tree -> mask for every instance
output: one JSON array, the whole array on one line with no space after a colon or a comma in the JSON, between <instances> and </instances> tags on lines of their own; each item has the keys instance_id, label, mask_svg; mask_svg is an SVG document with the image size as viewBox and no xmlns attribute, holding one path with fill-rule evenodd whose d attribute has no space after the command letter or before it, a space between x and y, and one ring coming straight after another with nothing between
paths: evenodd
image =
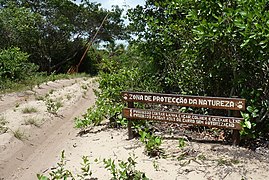
<instances>
[{"instance_id":1,"label":"tree","mask_svg":"<svg viewBox=\"0 0 269 180\"><path fill-rule=\"evenodd\" d=\"M61 68L62 62L72 61L73 63L77 63L74 58L79 51L84 48L84 44L92 39L93 36L99 26L106 15L109 14L108 18L97 37L96 42L105 41L113 41L116 39L120 39L125 38L124 25L121 16L122 10L116 6L110 11L100 8L101 4L93 3L87 0L82 1L79 5L69 0L39 0L35 1L25 0L4 0L0 2L0 10L1 42L3 42L0 47L1 48L6 48L11 46L15 46L19 47L30 55L30 61L39 65L41 71L49 71Z\"/></svg>"}]
</instances>

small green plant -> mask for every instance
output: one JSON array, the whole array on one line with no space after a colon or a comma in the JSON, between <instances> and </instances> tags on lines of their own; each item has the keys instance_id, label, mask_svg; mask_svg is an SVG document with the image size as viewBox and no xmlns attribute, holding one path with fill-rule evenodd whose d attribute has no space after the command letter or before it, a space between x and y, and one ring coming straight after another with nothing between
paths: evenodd
<instances>
[{"instance_id":1,"label":"small green plant","mask_svg":"<svg viewBox=\"0 0 269 180\"><path fill-rule=\"evenodd\" d=\"M34 98L38 101L44 101L45 99L45 97L43 96L37 96Z\"/></svg>"},{"instance_id":2,"label":"small green plant","mask_svg":"<svg viewBox=\"0 0 269 180\"><path fill-rule=\"evenodd\" d=\"M182 161L182 160L186 159L186 158L188 155L188 153L184 152L180 154L177 158L178 161Z\"/></svg>"},{"instance_id":3,"label":"small green plant","mask_svg":"<svg viewBox=\"0 0 269 180\"><path fill-rule=\"evenodd\" d=\"M22 111L23 113L28 114L37 112L37 109L33 107L25 107Z\"/></svg>"},{"instance_id":4,"label":"small green plant","mask_svg":"<svg viewBox=\"0 0 269 180\"><path fill-rule=\"evenodd\" d=\"M49 174L52 180L53 178L53 180L60 179L67 179L69 178L74 179L74 177L71 172L72 171L67 170L65 167L66 163L65 156L65 151L62 151L61 155L60 162L57 163L57 168L51 172ZM41 174L37 174L37 178L40 180L49 180L49 178L48 177Z\"/></svg>"},{"instance_id":5,"label":"small green plant","mask_svg":"<svg viewBox=\"0 0 269 180\"><path fill-rule=\"evenodd\" d=\"M82 129L83 130L89 126L92 125L99 125L102 121L104 119L103 115L103 111L106 109L96 109L96 110L91 107L87 110L87 113L82 116L84 117L80 118L75 118L75 127L78 128Z\"/></svg>"},{"instance_id":6,"label":"small green plant","mask_svg":"<svg viewBox=\"0 0 269 180\"><path fill-rule=\"evenodd\" d=\"M49 91L49 94L54 94L52 93L56 90L52 89Z\"/></svg>"},{"instance_id":7,"label":"small green plant","mask_svg":"<svg viewBox=\"0 0 269 180\"><path fill-rule=\"evenodd\" d=\"M197 156L198 160L204 161L205 159L206 161L206 156L203 154L201 154Z\"/></svg>"},{"instance_id":8,"label":"small green plant","mask_svg":"<svg viewBox=\"0 0 269 180\"><path fill-rule=\"evenodd\" d=\"M75 178L71 171L65 168L66 164L66 162L65 151L62 151L59 164L58 162L57 165L57 166L54 171L49 172L50 178L42 174L37 174L37 178L40 180L50 180L70 179L74 180ZM92 172L88 156L83 156L82 158L83 162L81 164L81 172L77 174L78 179L82 180L91 179L92 173Z\"/></svg>"},{"instance_id":9,"label":"small green plant","mask_svg":"<svg viewBox=\"0 0 269 180\"><path fill-rule=\"evenodd\" d=\"M256 125L256 123L254 123L254 119L259 116L258 111L259 113L259 110L253 106L248 106L247 109L248 112L241 112L241 114L244 119L244 120L240 122L242 123L240 123L243 128L240 132L240 135L243 136L247 136L253 138L255 138L255 132L254 134L253 130Z\"/></svg>"},{"instance_id":10,"label":"small green plant","mask_svg":"<svg viewBox=\"0 0 269 180\"><path fill-rule=\"evenodd\" d=\"M160 147L160 146L162 142L162 138L158 136L156 136L150 132L143 131L139 131L140 137L140 141L145 144L146 153L151 157L161 156L159 155L163 154L163 150Z\"/></svg>"},{"instance_id":11,"label":"small green plant","mask_svg":"<svg viewBox=\"0 0 269 180\"><path fill-rule=\"evenodd\" d=\"M18 129L14 131L10 130L13 132L14 137L18 139L19 140L23 141L23 140L27 139L27 138L24 132L19 129Z\"/></svg>"},{"instance_id":12,"label":"small green plant","mask_svg":"<svg viewBox=\"0 0 269 180\"><path fill-rule=\"evenodd\" d=\"M108 159L104 159L103 161L105 165L105 168L108 169L111 173L113 177L110 179L115 180L147 180L150 178L147 178L144 172L141 172L135 169L135 167L137 163L135 160L136 158L129 157L127 160L127 162L121 161L119 161L118 167L115 163L115 161L110 158Z\"/></svg>"},{"instance_id":13,"label":"small green plant","mask_svg":"<svg viewBox=\"0 0 269 180\"><path fill-rule=\"evenodd\" d=\"M57 110L58 111L60 107L63 107L63 104L58 100L54 101L51 99L47 99L45 102L47 107L47 111L52 114L57 114Z\"/></svg>"},{"instance_id":14,"label":"small green plant","mask_svg":"<svg viewBox=\"0 0 269 180\"><path fill-rule=\"evenodd\" d=\"M88 86L84 84L80 86L82 87L81 88L85 90L89 89L88 88Z\"/></svg>"},{"instance_id":15,"label":"small green plant","mask_svg":"<svg viewBox=\"0 0 269 180\"><path fill-rule=\"evenodd\" d=\"M159 171L159 165L157 161L155 159L153 162L153 166L156 171Z\"/></svg>"},{"instance_id":16,"label":"small green plant","mask_svg":"<svg viewBox=\"0 0 269 180\"><path fill-rule=\"evenodd\" d=\"M0 118L0 134L2 134L6 132L7 132L8 128L7 129L6 124L9 122L7 121L6 120L2 115Z\"/></svg>"},{"instance_id":17,"label":"small green plant","mask_svg":"<svg viewBox=\"0 0 269 180\"><path fill-rule=\"evenodd\" d=\"M32 125L38 127L40 127L40 124L38 119L32 118L27 119L25 121L25 125Z\"/></svg>"},{"instance_id":18,"label":"small green plant","mask_svg":"<svg viewBox=\"0 0 269 180\"><path fill-rule=\"evenodd\" d=\"M46 93L43 100L45 100L49 98L50 94L48 93Z\"/></svg>"},{"instance_id":19,"label":"small green plant","mask_svg":"<svg viewBox=\"0 0 269 180\"><path fill-rule=\"evenodd\" d=\"M90 163L88 157L89 156L83 156L82 159L83 159L83 163L81 163L81 174L76 175L82 180L87 179L91 179L89 178L93 175L92 174Z\"/></svg>"},{"instance_id":20,"label":"small green plant","mask_svg":"<svg viewBox=\"0 0 269 180\"><path fill-rule=\"evenodd\" d=\"M180 148L182 148L186 146L186 140L183 138L179 138L178 143L179 141L178 146Z\"/></svg>"},{"instance_id":21,"label":"small green plant","mask_svg":"<svg viewBox=\"0 0 269 180\"><path fill-rule=\"evenodd\" d=\"M67 100L69 100L73 97L69 94L66 95Z\"/></svg>"}]
</instances>

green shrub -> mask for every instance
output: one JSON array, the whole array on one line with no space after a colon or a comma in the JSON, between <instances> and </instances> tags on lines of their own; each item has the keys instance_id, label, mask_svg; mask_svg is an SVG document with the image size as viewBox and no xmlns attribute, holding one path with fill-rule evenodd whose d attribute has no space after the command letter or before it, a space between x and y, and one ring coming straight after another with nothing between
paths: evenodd
<instances>
[{"instance_id":1,"label":"green shrub","mask_svg":"<svg viewBox=\"0 0 269 180\"><path fill-rule=\"evenodd\" d=\"M60 162L57 163L57 168L51 172L49 173L51 177L52 180L53 179L65 179L69 178L74 179L74 177L71 172L72 171L70 171L65 168L66 162L65 157L65 153L63 150L61 154ZM46 176L41 174L37 174L37 178L40 180L49 180L50 178L49 178Z\"/></svg>"},{"instance_id":2,"label":"green shrub","mask_svg":"<svg viewBox=\"0 0 269 180\"><path fill-rule=\"evenodd\" d=\"M137 164L135 160L135 158L129 157L127 160L127 162L121 161L120 160L117 168L117 164L116 166L115 161L110 158L111 159L104 159L103 161L105 165L105 168L109 170L111 173L113 177L110 179L115 180L147 180L150 178L147 178L144 172L141 172L135 169L135 165Z\"/></svg>"},{"instance_id":3,"label":"green shrub","mask_svg":"<svg viewBox=\"0 0 269 180\"><path fill-rule=\"evenodd\" d=\"M162 138L153 134L152 132L148 132L140 130L139 132L140 136L140 141L145 144L146 153L151 157L161 156L160 155L164 153L160 147L160 146L162 142Z\"/></svg>"},{"instance_id":4,"label":"green shrub","mask_svg":"<svg viewBox=\"0 0 269 180\"><path fill-rule=\"evenodd\" d=\"M1 81L12 80L12 81L21 80L28 78L31 74L37 70L37 67L33 64L27 61L29 56L27 53L21 52L21 50L20 49L15 47L16 48L9 48L5 50L1 50L0 53L0 79Z\"/></svg>"}]
</instances>

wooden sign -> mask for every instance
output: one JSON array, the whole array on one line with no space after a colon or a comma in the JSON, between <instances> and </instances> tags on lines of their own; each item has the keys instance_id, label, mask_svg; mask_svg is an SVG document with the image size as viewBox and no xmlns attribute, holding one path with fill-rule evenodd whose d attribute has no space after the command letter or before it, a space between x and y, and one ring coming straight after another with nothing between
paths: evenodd
<instances>
[{"instance_id":1,"label":"wooden sign","mask_svg":"<svg viewBox=\"0 0 269 180\"><path fill-rule=\"evenodd\" d=\"M232 129L241 130L240 122L244 119L243 118L231 117L213 116L196 114L184 113L173 112L163 111L150 110L146 109L124 108L123 110L123 114L124 118L142 120L140 119L146 120L150 120L166 122L171 122L187 124L202 125L202 126L215 127Z\"/></svg>"},{"instance_id":2,"label":"wooden sign","mask_svg":"<svg viewBox=\"0 0 269 180\"><path fill-rule=\"evenodd\" d=\"M184 95L168 94L151 93L135 92L122 92L121 94L124 100L128 102L135 102L152 103L156 103L170 105L174 105L192 107L199 107L217 109L238 110L245 110L245 105L246 99L234 98L213 97L195 96L188 96Z\"/></svg>"},{"instance_id":3,"label":"wooden sign","mask_svg":"<svg viewBox=\"0 0 269 180\"><path fill-rule=\"evenodd\" d=\"M240 117L240 111L245 110L246 99L235 98L213 97L197 96L193 96L170 94L149 93L139 92L122 92L121 94L123 99L128 102L128 108L123 108L123 117L128 118L128 128L129 140L133 137L131 120L151 120L167 122L174 122L178 123L198 125L212 127L225 128L233 130L232 135L234 145L239 144L240 138L239 130L243 129L239 123L244 119ZM166 111L162 111L143 109L138 109L134 108L134 102L149 103L155 103L169 105L185 106L190 107L209 108L214 109L233 110L233 115L237 117L230 117L216 116L187 113L183 113Z\"/></svg>"}]
</instances>

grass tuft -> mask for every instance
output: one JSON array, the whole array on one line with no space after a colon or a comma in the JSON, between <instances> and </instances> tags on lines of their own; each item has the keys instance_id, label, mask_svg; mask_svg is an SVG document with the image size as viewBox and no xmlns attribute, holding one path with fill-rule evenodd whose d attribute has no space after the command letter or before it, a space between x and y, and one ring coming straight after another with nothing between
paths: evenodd
<instances>
[{"instance_id":1,"label":"grass tuft","mask_svg":"<svg viewBox=\"0 0 269 180\"><path fill-rule=\"evenodd\" d=\"M26 107L21 111L25 114L28 114L37 112L37 109L33 107Z\"/></svg>"},{"instance_id":2,"label":"grass tuft","mask_svg":"<svg viewBox=\"0 0 269 180\"><path fill-rule=\"evenodd\" d=\"M8 120L7 122L5 118L1 116L0 119L0 134L2 134L6 132L7 132L8 128L7 129L6 125L8 122Z\"/></svg>"},{"instance_id":3,"label":"grass tuft","mask_svg":"<svg viewBox=\"0 0 269 180\"><path fill-rule=\"evenodd\" d=\"M12 131L15 138L17 138L17 139L22 141L27 139L27 137L24 132L23 133L20 129L16 129L18 130Z\"/></svg>"},{"instance_id":4,"label":"grass tuft","mask_svg":"<svg viewBox=\"0 0 269 180\"><path fill-rule=\"evenodd\" d=\"M38 119L32 118L27 119L25 121L25 125L32 125L38 127L40 127L40 124Z\"/></svg>"}]
</instances>

